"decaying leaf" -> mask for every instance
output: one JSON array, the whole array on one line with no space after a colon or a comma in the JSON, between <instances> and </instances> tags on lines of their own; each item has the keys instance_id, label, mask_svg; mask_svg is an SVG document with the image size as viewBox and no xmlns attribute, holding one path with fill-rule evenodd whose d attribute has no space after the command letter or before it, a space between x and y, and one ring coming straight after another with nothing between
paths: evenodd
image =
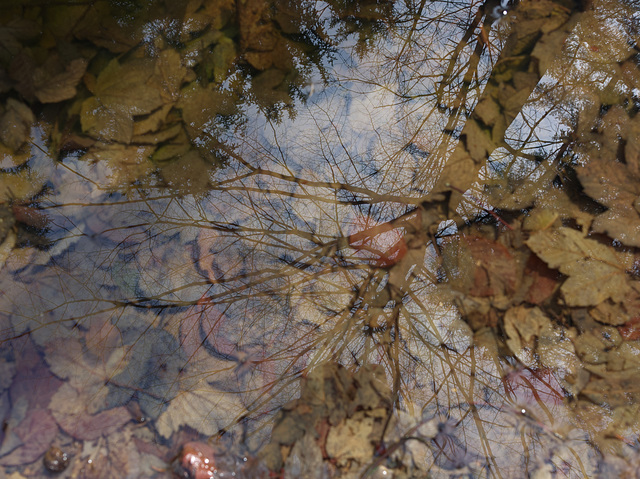
<instances>
[{"instance_id":1,"label":"decaying leaf","mask_svg":"<svg viewBox=\"0 0 640 479\"><path fill-rule=\"evenodd\" d=\"M352 468L355 470L369 462L374 452L375 444L382 435L388 412L384 407L372 410L356 412L353 416L346 419L331 429L328 434L326 444L326 450L329 457L336 461L339 466L346 466L353 462Z\"/></svg>"},{"instance_id":2,"label":"decaying leaf","mask_svg":"<svg viewBox=\"0 0 640 479\"><path fill-rule=\"evenodd\" d=\"M113 140L123 143L130 143L133 133L134 115L147 115L165 103L161 90L152 86L153 82L158 80L153 78L156 66L154 60L144 59L134 59L122 64L115 58L102 71L98 77L95 88L95 96L91 97L84 101L82 105L81 118L82 129L91 135L103 140Z\"/></svg>"},{"instance_id":3,"label":"decaying leaf","mask_svg":"<svg viewBox=\"0 0 640 479\"><path fill-rule=\"evenodd\" d=\"M527 294L525 298L527 302L537 305L543 303L552 296L559 284L560 274L555 270L550 269L546 264L535 255L531 254L525 266L523 283L527 288Z\"/></svg>"},{"instance_id":4,"label":"decaying leaf","mask_svg":"<svg viewBox=\"0 0 640 479\"><path fill-rule=\"evenodd\" d=\"M165 437L169 437L183 426L189 426L205 435L212 435L232 423L234 419L242 416L246 411L240 402L236 400L227 392L220 391L203 381L197 387L180 393L169 404L168 408L159 417L156 424L158 432Z\"/></svg>"},{"instance_id":5,"label":"decaying leaf","mask_svg":"<svg viewBox=\"0 0 640 479\"><path fill-rule=\"evenodd\" d=\"M87 391L85 406L90 414L102 410L105 406L105 398L108 391L105 385L112 377L126 365L127 361L126 355L127 351L125 347L117 345L113 332L110 338L105 340L97 354L91 354L84 350L81 340L73 338L55 339L48 342L45 347L45 358L53 373L60 378L67 380L67 384L80 391Z\"/></svg>"},{"instance_id":6,"label":"decaying leaf","mask_svg":"<svg viewBox=\"0 0 640 479\"><path fill-rule=\"evenodd\" d=\"M21 443L18 447L14 449L8 454L0 458L0 465L9 466L14 466L28 464L40 458L50 446L58 431L58 427L48 411L41 409L33 409L27 412L26 418L16 427L12 431L20 439Z\"/></svg>"},{"instance_id":7,"label":"decaying leaf","mask_svg":"<svg viewBox=\"0 0 640 479\"><path fill-rule=\"evenodd\" d=\"M27 140L30 136L31 125L35 122L35 117L31 110L27 105L12 98L7 99L6 107L1 111L0 122L0 142L12 149L13 151L17 151Z\"/></svg>"},{"instance_id":8,"label":"decaying leaf","mask_svg":"<svg viewBox=\"0 0 640 479\"><path fill-rule=\"evenodd\" d=\"M622 304L615 304L610 301L605 301L590 310L590 315L597 321L603 324L618 326L622 325L628 322L630 318L628 314L623 307Z\"/></svg>"},{"instance_id":9,"label":"decaying leaf","mask_svg":"<svg viewBox=\"0 0 640 479\"><path fill-rule=\"evenodd\" d=\"M504 379L506 392L510 395L514 403L520 406L533 406L537 404L547 408L559 407L563 403L565 396L562 385L559 382L552 369L527 367L523 369L517 369L507 374Z\"/></svg>"},{"instance_id":10,"label":"decaying leaf","mask_svg":"<svg viewBox=\"0 0 640 479\"><path fill-rule=\"evenodd\" d=\"M131 413L124 407L117 407L103 410L94 414L89 412L88 408L95 400L92 389L86 388L79 390L72 387L69 383L65 383L56 393L51 401L50 408L56 421L65 432L78 439L85 440L91 440L111 435L132 419Z\"/></svg>"},{"instance_id":11,"label":"decaying leaf","mask_svg":"<svg viewBox=\"0 0 640 479\"><path fill-rule=\"evenodd\" d=\"M107 166L108 175L110 182L110 186L114 188L121 186L125 186L139 179L143 178L153 170L153 165L150 158L155 148L154 146L147 146L112 144L106 144L98 142L95 146L91 148L83 158L84 160L100 162Z\"/></svg>"},{"instance_id":12,"label":"decaying leaf","mask_svg":"<svg viewBox=\"0 0 640 479\"><path fill-rule=\"evenodd\" d=\"M578 150L589 160L576 170L585 193L608 209L596 217L593 223L593 230L607 234L611 237L631 246L640 246L640 211L638 207L640 203L640 151L637 146L637 139L640 134L640 119L636 116L631 117L622 106L612 106L599 121L588 121L581 125L583 139Z\"/></svg>"},{"instance_id":13,"label":"decaying leaf","mask_svg":"<svg viewBox=\"0 0 640 479\"><path fill-rule=\"evenodd\" d=\"M517 265L515 259L503 244L483 237L471 235L465 235L457 239L443 245L443 260L445 268L452 284L457 290L470 295L482 297L496 296L505 296L513 293L517 285Z\"/></svg>"},{"instance_id":14,"label":"decaying leaf","mask_svg":"<svg viewBox=\"0 0 640 479\"><path fill-rule=\"evenodd\" d=\"M592 225L593 231L605 233L611 237L631 246L640 246L640 216L637 207L640 202L640 178L633 172L629 166L614 160L607 160L600 158L578 169L578 175L586 193L600 203L609 208L595 218Z\"/></svg>"},{"instance_id":15,"label":"decaying leaf","mask_svg":"<svg viewBox=\"0 0 640 479\"><path fill-rule=\"evenodd\" d=\"M64 71L52 75L48 72L43 70L38 70L34 81L35 87L35 96L43 103L54 103L73 98L77 92L76 87L85 72L88 62L84 59L75 59L66 65Z\"/></svg>"},{"instance_id":16,"label":"decaying leaf","mask_svg":"<svg viewBox=\"0 0 640 479\"><path fill-rule=\"evenodd\" d=\"M509 309L505 314L504 319L504 325L507 336L506 343L514 354L522 361L526 364L531 364L532 360L532 356L535 350L535 338L539 337L543 330L551 326L550 321L540 308L536 307L530 308L523 306L518 306Z\"/></svg>"},{"instance_id":17,"label":"decaying leaf","mask_svg":"<svg viewBox=\"0 0 640 479\"><path fill-rule=\"evenodd\" d=\"M162 474L158 474L158 471L166 471L167 465L154 454L150 454L140 449L141 441L137 441L134 428L125 428L103 439L94 441L84 441L82 450L78 455L78 460L73 461L73 465L69 472L69 477L86 478L101 478L114 477L132 479L151 477L166 477Z\"/></svg>"},{"instance_id":18,"label":"decaying leaf","mask_svg":"<svg viewBox=\"0 0 640 479\"><path fill-rule=\"evenodd\" d=\"M154 74L149 85L159 90L163 98L167 102L172 102L178 100L179 96L180 88L187 74L187 69L183 64L180 54L175 50L169 49L161 52L156 61Z\"/></svg>"},{"instance_id":19,"label":"decaying leaf","mask_svg":"<svg viewBox=\"0 0 640 479\"><path fill-rule=\"evenodd\" d=\"M213 126L217 114L228 115L235 113L235 106L231 96L227 93L221 92L211 84L208 89L196 84L187 87L182 90L180 99L177 105L178 108L182 109L182 116L188 131L191 138L195 138L202 134L203 130L208 126Z\"/></svg>"},{"instance_id":20,"label":"decaying leaf","mask_svg":"<svg viewBox=\"0 0 640 479\"><path fill-rule=\"evenodd\" d=\"M594 240L586 238L578 231L564 227L558 229L535 232L526 243L534 252L552 268L556 268L569 277L560 287L568 306L589 306L596 305L609 298L617 302L622 301L630 289L626 276L625 270L612 249Z\"/></svg>"}]
</instances>

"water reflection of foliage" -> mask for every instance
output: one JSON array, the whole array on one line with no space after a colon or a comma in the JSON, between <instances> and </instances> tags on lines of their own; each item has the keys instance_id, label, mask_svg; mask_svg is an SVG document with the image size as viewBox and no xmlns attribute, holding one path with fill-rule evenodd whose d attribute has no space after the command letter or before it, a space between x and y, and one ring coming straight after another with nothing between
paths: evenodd
<instances>
[{"instance_id":1,"label":"water reflection of foliage","mask_svg":"<svg viewBox=\"0 0 640 479\"><path fill-rule=\"evenodd\" d=\"M422 97L418 106L407 102L399 115L411 129L405 136L379 132L388 157L340 134L341 117L330 110L310 118L323 134L296 138L292 152L278 144L287 134L276 121L265 125L275 131L274 138L246 138L223 150L230 163L205 180L212 193L179 201L143 188L114 203L104 219L52 215L59 224L88 226L94 236L111 241L102 253L118 281L115 295L94 291L77 304L94 295L120 312L146 308L179 314L113 315L110 319L125 337L122 346L141 354L151 347L139 339L144 334L178 353L168 361L156 351L147 370L124 364L117 376L101 370L91 376L92 386L110 377L109 404L114 412L131 397L131 381L166 373L171 389L136 396L144 411L158 419L157 429L165 438L186 424L212 434L233 415L259 414L295 392L294 379L305 369L336 359L353 368L381 362L392 379L395 404L410 416L392 439L397 447L420 442L434 447L401 449L405 455L434 454L433 464L445 471L468 467L476 473L491 466L505 474L525 466L508 457L522 430L526 452L559 464L566 459L575 464L588 454L585 439L560 421L571 419L563 403L564 391L575 397L573 415L588 424L607 415L584 399L615 407L613 425L589 431L604 448L622 449L618 425L628 446L637 433L631 417L636 406L614 401L607 387L634 395L628 376L634 373L636 284L627 277L631 261L600 238L583 238L598 211L583 212L559 190L546 195L568 149L556 138L544 144L554 153L530 157L506 141L504 163L488 171L493 187L466 197L466 224L445 208L447 200L471 186L467 184L427 203L420 189L410 189L416 157L429 176L440 166L425 160L438 144L441 161L459 147L458 136L479 141L484 149L472 159L491 155L496 138L472 137L462 110L472 111L481 98L480 88L492 79L491 62L471 62L464 76L477 75L476 93L446 100L443 91ZM618 137L591 124L622 118L624 140L635 138L634 122L621 105L601 111L581 110L583 125L576 134L611 152ZM591 165L575 167L588 195L615 211L636 218L637 212L610 199L591 179L599 164L635 175L619 162L608 163L574 138L572 145L578 159ZM31 328L37 345L46 344L54 324L60 328L81 311L71 307L74 300L62 302L70 317L37 319L37 306L11 321L17 335ZM614 275L623 287L610 289L588 283L566 262L573 254L584 258L576 263L595 276ZM419 107L442 115L436 138L410 113ZM533 113L514 125L530 144L541 119ZM190 405L223 413L203 426L198 413L183 414ZM206 126L210 111L193 131L205 141L213 136ZM625 232L611 232L609 221L601 231L632 247ZM240 394L242 406L216 401L224 393ZM66 277L73 264L57 258L59 275ZM616 376L602 363L608 356L615 358ZM132 215L133 229L124 212L136 211L135 201L146 206ZM116 273L110 258L114 251L122 252ZM563 262L546 254L559 246ZM506 184L519 195L495 193ZM272 393L267 402L255 396L263 389ZM635 186L624 186L631 200L637 197ZM558 268L570 278L565 280L548 268ZM196 98L206 98L213 90L197 91ZM626 59L624 71L634 71L633 61ZM462 90L460 84L451 83L451 93ZM409 90L392 93L405 100ZM500 177L521 179L516 186ZM546 196L554 196L557 202L548 207ZM535 105L547 108L545 96ZM584 298L588 286L597 292ZM498 203L509 212L491 209ZM501 112L498 100L489 106ZM92 325L81 325L82 336ZM58 403L73 395L58 395ZM533 87L528 80L520 92ZM439 227L449 215L454 219Z\"/></svg>"}]
</instances>

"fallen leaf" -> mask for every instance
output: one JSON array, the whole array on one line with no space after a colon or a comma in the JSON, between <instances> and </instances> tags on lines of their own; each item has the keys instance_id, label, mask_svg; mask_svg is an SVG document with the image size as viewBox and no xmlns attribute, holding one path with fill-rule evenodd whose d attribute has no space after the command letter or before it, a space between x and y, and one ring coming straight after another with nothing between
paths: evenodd
<instances>
[{"instance_id":1,"label":"fallen leaf","mask_svg":"<svg viewBox=\"0 0 640 479\"><path fill-rule=\"evenodd\" d=\"M18 352L16 355L16 375L10 389L11 399L14 404L21 399L26 399L29 409L47 408L51 399L62 384L62 383L52 372L42 358L40 354L29 337L27 336L24 342L16 340L12 341L14 351Z\"/></svg>"},{"instance_id":2,"label":"fallen leaf","mask_svg":"<svg viewBox=\"0 0 640 479\"><path fill-rule=\"evenodd\" d=\"M47 410L41 409L32 409L27 412L27 416L12 430L21 440L22 444L11 452L0 459L0 465L9 466L17 466L31 463L43 456L58 433L58 426Z\"/></svg>"},{"instance_id":3,"label":"fallen leaf","mask_svg":"<svg viewBox=\"0 0 640 479\"><path fill-rule=\"evenodd\" d=\"M123 15L125 7L121 4L108 2L88 5L70 5L52 6L57 7L57 21L51 21L46 24L54 24L53 28L58 29L62 37L74 37L81 40L87 40L98 46L109 50L114 53L124 53L129 52L144 41L144 35L148 32L143 26L149 20L141 8L136 15L127 14ZM71 22L72 26L69 32L65 22ZM62 26L57 25L59 22Z\"/></svg>"},{"instance_id":4,"label":"fallen leaf","mask_svg":"<svg viewBox=\"0 0 640 479\"><path fill-rule=\"evenodd\" d=\"M183 64L180 54L175 50L169 49L161 52L158 56L156 61L154 75L151 79L150 86L157 88L160 92L166 103L177 101L180 95L180 88L187 74L188 70Z\"/></svg>"},{"instance_id":5,"label":"fallen leaf","mask_svg":"<svg viewBox=\"0 0 640 479\"><path fill-rule=\"evenodd\" d=\"M152 146L125 145L117 144L105 144L98 141L82 158L83 160L99 162L103 163L107 168L107 174L112 188L126 186L149 175L154 168L150 158L156 147Z\"/></svg>"},{"instance_id":6,"label":"fallen leaf","mask_svg":"<svg viewBox=\"0 0 640 479\"><path fill-rule=\"evenodd\" d=\"M34 80L35 96L43 103L54 103L73 98L77 93L76 87L86 71L87 63L86 59L75 59L66 65L64 71L53 75L42 69L36 71Z\"/></svg>"},{"instance_id":7,"label":"fallen leaf","mask_svg":"<svg viewBox=\"0 0 640 479\"><path fill-rule=\"evenodd\" d=\"M50 406L51 412L59 426L67 433L77 439L84 440L93 440L102 436L106 437L118 430L133 418L127 408L122 406L103 410L95 414L89 413L88 409L95 400L90 389L75 390L69 383L65 383L57 392L52 399Z\"/></svg>"},{"instance_id":8,"label":"fallen leaf","mask_svg":"<svg viewBox=\"0 0 640 479\"><path fill-rule=\"evenodd\" d=\"M533 359L533 354L535 350L535 339L540 336L542 331L546 328L550 327L550 321L540 308L536 307L531 308L523 306L516 306L508 310L504 316L504 325L507 338L506 343L513 353L517 357L526 364L531 364Z\"/></svg>"},{"instance_id":9,"label":"fallen leaf","mask_svg":"<svg viewBox=\"0 0 640 479\"><path fill-rule=\"evenodd\" d=\"M536 254L552 268L556 268L568 277L560 287L568 306L591 306L596 305L609 298L616 302L621 302L630 289L626 276L625 269L619 262L614 250L594 240L586 238L578 231L570 228L562 227L557 229L535 232L526 243Z\"/></svg>"},{"instance_id":10,"label":"fallen leaf","mask_svg":"<svg viewBox=\"0 0 640 479\"><path fill-rule=\"evenodd\" d=\"M193 139L199 137L208 126L212 126L215 122L216 115L229 115L235 113L236 108L231 96L227 93L221 92L213 84L206 88L196 84L192 84L182 89L180 99L176 106L182 110L182 117L186 125L189 136Z\"/></svg>"},{"instance_id":11,"label":"fallen leaf","mask_svg":"<svg viewBox=\"0 0 640 479\"><path fill-rule=\"evenodd\" d=\"M604 233L630 246L640 246L640 175L640 158L636 140L640 132L640 119L631 116L620 106L612 106L598 122L597 128L593 129L593 120L583 126L582 135L584 139L581 143L580 151L588 160L585 164L575 169L586 194L599 203L607 207L606 211L595 217L592 227L593 231Z\"/></svg>"},{"instance_id":12,"label":"fallen leaf","mask_svg":"<svg viewBox=\"0 0 640 479\"><path fill-rule=\"evenodd\" d=\"M130 479L164 477L168 477L166 463L155 455L140 451L134 436L135 430L131 427L126 427L122 430L114 433L102 440L84 442L82 451L77 455L77 460L72 461L72 467L68 472L68 477L81 478L116 478Z\"/></svg>"},{"instance_id":13,"label":"fallen leaf","mask_svg":"<svg viewBox=\"0 0 640 479\"><path fill-rule=\"evenodd\" d=\"M632 172L628 166L617 161L600 158L596 161L592 161L583 167L577 169L578 176L586 194L608 208L606 211L596 216L592 224L593 231L605 233L625 244L631 246L640 246L640 217L636 206L639 202L640 192L640 178Z\"/></svg>"},{"instance_id":14,"label":"fallen leaf","mask_svg":"<svg viewBox=\"0 0 640 479\"><path fill-rule=\"evenodd\" d=\"M605 301L590 310L590 315L597 321L603 324L617 326L625 324L629 320L629 316L621 304L616 304L609 301Z\"/></svg>"},{"instance_id":15,"label":"fallen leaf","mask_svg":"<svg viewBox=\"0 0 640 479\"><path fill-rule=\"evenodd\" d=\"M628 341L635 341L640 339L640 317L634 317L622 325L617 328L623 338Z\"/></svg>"},{"instance_id":16,"label":"fallen leaf","mask_svg":"<svg viewBox=\"0 0 640 479\"><path fill-rule=\"evenodd\" d=\"M31 126L35 121L35 117L31 110L27 105L12 98L8 98L4 109L0 118L0 141L14 151L19 150L22 145L30 138Z\"/></svg>"},{"instance_id":17,"label":"fallen leaf","mask_svg":"<svg viewBox=\"0 0 640 479\"><path fill-rule=\"evenodd\" d=\"M499 242L478 236L470 235L463 235L458 238L442 243L443 265L453 285L457 290L470 295L479 297L508 296L515 291L517 284L517 265L514 258L506 247Z\"/></svg>"},{"instance_id":18,"label":"fallen leaf","mask_svg":"<svg viewBox=\"0 0 640 479\"><path fill-rule=\"evenodd\" d=\"M229 360L235 360L238 352L237 345L225 337L223 325L229 319L226 314L213 304L201 300L198 304L188 309L183 317L180 326L180 338L181 344L186 354L190 357L194 355L198 350L206 345L210 354L220 359Z\"/></svg>"},{"instance_id":19,"label":"fallen leaf","mask_svg":"<svg viewBox=\"0 0 640 479\"><path fill-rule=\"evenodd\" d=\"M87 341L89 346L94 342L95 332L87 335L84 341L78 338L62 338L49 341L45 346L45 358L51 369L57 376L67 381L65 385L75 390L80 397L76 402L82 405L81 411L83 415L92 415L110 407L107 397L110 391L108 384L118 373L127 368L127 364L130 359L128 355L130 348L122 344L121 335L116 327L105 328L99 347L95 347L89 350L82 344ZM58 396L58 404L64 408L64 401ZM71 397L72 393L67 388L64 395ZM104 318L98 318L94 324L98 324ZM56 408L51 406L54 413ZM124 388L130 384L123 384Z\"/></svg>"},{"instance_id":20,"label":"fallen leaf","mask_svg":"<svg viewBox=\"0 0 640 479\"><path fill-rule=\"evenodd\" d=\"M523 406L539 404L545 407L562 406L565 396L562 386L556 377L553 370L545 368L537 369L528 367L523 369L513 371L507 374L504 378L505 390L518 406Z\"/></svg>"},{"instance_id":21,"label":"fallen leaf","mask_svg":"<svg viewBox=\"0 0 640 479\"><path fill-rule=\"evenodd\" d=\"M156 427L160 435L167 438L176 432L183 426L190 426L205 435L211 436L217 433L223 428L230 425L235 419L241 417L247 410L231 393L218 390L205 382L201 382L198 386L186 391L183 391L171 400L166 410L161 414L156 423Z\"/></svg>"},{"instance_id":22,"label":"fallen leaf","mask_svg":"<svg viewBox=\"0 0 640 479\"><path fill-rule=\"evenodd\" d=\"M542 303L552 296L559 284L560 274L555 270L550 269L537 255L530 255L525 267L524 274L524 281L530 281L526 297L527 302L538 305Z\"/></svg>"},{"instance_id":23,"label":"fallen leaf","mask_svg":"<svg viewBox=\"0 0 640 479\"><path fill-rule=\"evenodd\" d=\"M98 76L95 89L95 96L89 98L82 103L81 122L83 131L100 139L117 141L121 143L129 143L133 135L134 116L148 114L160 107L165 103L160 90L150 85L158 79L152 79L156 66L154 60L144 59L136 59L120 64L117 59L113 59Z\"/></svg>"},{"instance_id":24,"label":"fallen leaf","mask_svg":"<svg viewBox=\"0 0 640 479\"><path fill-rule=\"evenodd\" d=\"M172 400L180 391L179 378L183 372L186 362L186 358L176 338L165 329L150 327L145 324L140 324L138 331L132 329L127 339L134 344L128 345L127 362L118 371L109 377L109 389L106 404L113 406L125 405L136 393L144 413L152 417L156 417L161 407Z\"/></svg>"},{"instance_id":25,"label":"fallen leaf","mask_svg":"<svg viewBox=\"0 0 640 479\"><path fill-rule=\"evenodd\" d=\"M326 441L326 451L331 459L341 466L347 466L353 461L361 466L367 464L374 455L375 445L383 435L386 419L389 413L386 407L367 411L358 411L352 416L339 423L330 429ZM353 468L360 468L355 464Z\"/></svg>"}]
</instances>

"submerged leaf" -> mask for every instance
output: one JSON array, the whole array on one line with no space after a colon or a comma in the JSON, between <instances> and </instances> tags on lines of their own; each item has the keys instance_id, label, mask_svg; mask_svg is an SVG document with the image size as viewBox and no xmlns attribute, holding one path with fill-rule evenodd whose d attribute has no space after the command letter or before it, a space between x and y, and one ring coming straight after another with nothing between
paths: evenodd
<instances>
[{"instance_id":1,"label":"submerged leaf","mask_svg":"<svg viewBox=\"0 0 640 479\"><path fill-rule=\"evenodd\" d=\"M57 74L51 77L42 71L38 83L36 79L36 87L35 96L43 103L53 103L58 102L72 98L77 94L76 87L85 72L88 62L84 59L74 59L65 67L65 71Z\"/></svg>"},{"instance_id":2,"label":"submerged leaf","mask_svg":"<svg viewBox=\"0 0 640 479\"><path fill-rule=\"evenodd\" d=\"M531 356L535 348L534 339L540 336L543 330L551 326L550 321L544 313L538 307L530 308L522 306L517 306L508 310L504 317L504 325L507 336L506 344L516 356L522 361L526 363L531 360Z\"/></svg>"},{"instance_id":3,"label":"submerged leaf","mask_svg":"<svg viewBox=\"0 0 640 479\"><path fill-rule=\"evenodd\" d=\"M99 142L82 158L85 160L90 160L103 163L107 165L109 178L111 187L125 186L135 181L143 178L151 172L153 168L150 157L155 148L152 146L144 146L132 145L128 146L117 144L104 144Z\"/></svg>"},{"instance_id":4,"label":"submerged leaf","mask_svg":"<svg viewBox=\"0 0 640 479\"><path fill-rule=\"evenodd\" d=\"M189 390L181 393L171 401L167 409L157 420L157 430L163 437L169 437L182 426L190 426L205 435L212 435L231 423L233 419L241 416L245 411L244 407L227 392L220 391L203 381L197 389Z\"/></svg>"},{"instance_id":5,"label":"submerged leaf","mask_svg":"<svg viewBox=\"0 0 640 479\"><path fill-rule=\"evenodd\" d=\"M465 235L457 239L443 244L443 256L445 269L454 288L460 291L474 296L485 297L510 295L516 290L518 280L516 260L505 246L499 242L478 236L470 235Z\"/></svg>"},{"instance_id":6,"label":"submerged leaf","mask_svg":"<svg viewBox=\"0 0 640 479\"><path fill-rule=\"evenodd\" d=\"M0 141L14 151L18 150L29 138L31 127L35 120L35 116L27 105L9 97L6 104L6 108L0 118Z\"/></svg>"},{"instance_id":7,"label":"submerged leaf","mask_svg":"<svg viewBox=\"0 0 640 479\"><path fill-rule=\"evenodd\" d=\"M616 302L621 302L631 287L628 284L624 267L618 260L614 250L594 240L586 238L578 231L568 228L562 227L555 230L535 232L527 242L528 246L543 260L552 268L556 268L569 277L560 287L568 306L591 306L596 305L609 298Z\"/></svg>"},{"instance_id":8,"label":"submerged leaf","mask_svg":"<svg viewBox=\"0 0 640 479\"><path fill-rule=\"evenodd\" d=\"M133 134L133 116L148 114L165 103L160 90L149 85L151 79L155 72L155 62L144 59L137 59L121 64L114 58L98 76L95 89L95 96L87 99L82 103L81 120L83 131L101 139L118 141L122 143L129 143Z\"/></svg>"},{"instance_id":9,"label":"submerged leaf","mask_svg":"<svg viewBox=\"0 0 640 479\"><path fill-rule=\"evenodd\" d=\"M27 464L35 461L45 453L58 433L58 427L49 413L43 409L33 409L27 413L26 417L13 431L20 439L22 444L5 456L0 459L0 465L11 466L15 466Z\"/></svg>"},{"instance_id":10,"label":"submerged leaf","mask_svg":"<svg viewBox=\"0 0 640 479\"><path fill-rule=\"evenodd\" d=\"M640 216L636 206L640 197L640 186L639 177L634 174L628 166L618 162L600 159L591 162L584 167L578 169L578 176L584 188L585 193L609 209L596 217L592 226L593 231L605 233L627 245L634 246L640 246Z\"/></svg>"},{"instance_id":11,"label":"submerged leaf","mask_svg":"<svg viewBox=\"0 0 640 479\"><path fill-rule=\"evenodd\" d=\"M131 420L131 415L125 407L117 407L104 410L92 415L88 410L88 405L95 399L90 389L75 390L69 383L65 383L57 392L52 399L50 406L53 415L56 421L65 432L78 439L85 440L92 440L104 436L109 436Z\"/></svg>"}]
</instances>

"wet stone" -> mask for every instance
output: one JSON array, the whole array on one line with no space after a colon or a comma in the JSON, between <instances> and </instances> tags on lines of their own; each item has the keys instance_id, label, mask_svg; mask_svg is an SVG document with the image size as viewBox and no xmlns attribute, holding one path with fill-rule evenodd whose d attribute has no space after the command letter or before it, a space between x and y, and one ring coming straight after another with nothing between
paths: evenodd
<instances>
[{"instance_id":1,"label":"wet stone","mask_svg":"<svg viewBox=\"0 0 640 479\"><path fill-rule=\"evenodd\" d=\"M69 458L68 454L55 446L51 446L47 451L44 456L43 460L45 468L50 472L55 473L59 473L65 470L69 463Z\"/></svg>"}]
</instances>

